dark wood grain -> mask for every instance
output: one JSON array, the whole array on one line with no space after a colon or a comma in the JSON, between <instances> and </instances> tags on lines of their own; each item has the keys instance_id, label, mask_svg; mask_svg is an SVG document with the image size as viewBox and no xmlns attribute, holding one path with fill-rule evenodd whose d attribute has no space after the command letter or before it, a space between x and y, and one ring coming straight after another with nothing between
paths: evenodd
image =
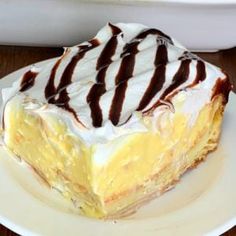
<instances>
[{"instance_id":1,"label":"dark wood grain","mask_svg":"<svg viewBox=\"0 0 236 236\"><path fill-rule=\"evenodd\" d=\"M31 64L50 58L56 57L62 54L63 50L62 48L46 48L26 47L0 46L0 78L18 69L27 65Z\"/></svg>"},{"instance_id":2,"label":"dark wood grain","mask_svg":"<svg viewBox=\"0 0 236 236\"><path fill-rule=\"evenodd\" d=\"M224 50L214 53L198 53L198 55L207 61L212 63L222 68L229 76L234 86L234 90L236 91L236 46L235 48Z\"/></svg>"},{"instance_id":3,"label":"dark wood grain","mask_svg":"<svg viewBox=\"0 0 236 236\"><path fill-rule=\"evenodd\" d=\"M61 48L46 48L26 47L4 46L0 46L0 78L20 68L29 64L36 63L36 62L61 55L63 51ZM225 50L214 53L198 53L199 56L212 63L224 69L228 74L236 89L236 48L232 48L234 49ZM3 226L0 225L0 236L17 236L17 235ZM230 230L221 236L236 236L236 226Z\"/></svg>"}]
</instances>

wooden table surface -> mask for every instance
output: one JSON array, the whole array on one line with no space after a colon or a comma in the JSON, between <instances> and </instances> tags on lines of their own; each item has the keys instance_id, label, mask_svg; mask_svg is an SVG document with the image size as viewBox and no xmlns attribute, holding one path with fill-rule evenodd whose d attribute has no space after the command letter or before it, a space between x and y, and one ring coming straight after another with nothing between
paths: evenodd
<instances>
[{"instance_id":1,"label":"wooden table surface","mask_svg":"<svg viewBox=\"0 0 236 236\"><path fill-rule=\"evenodd\" d=\"M0 46L0 78L24 66L43 60L61 55L63 50L60 48L46 48L26 47L4 46ZM234 49L224 50L219 52L213 53L199 53L198 55L210 62L224 69L228 73L235 88L236 88L236 48L232 48ZM3 226L0 225L0 236L15 236L17 235ZM223 236L236 236L236 227L223 234Z\"/></svg>"}]
</instances>

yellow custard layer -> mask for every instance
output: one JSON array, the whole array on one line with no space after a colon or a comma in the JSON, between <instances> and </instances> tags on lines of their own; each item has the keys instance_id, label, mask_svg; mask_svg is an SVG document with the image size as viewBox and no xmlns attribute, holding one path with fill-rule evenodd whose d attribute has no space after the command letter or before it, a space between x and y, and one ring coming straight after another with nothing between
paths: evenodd
<instances>
[{"instance_id":1,"label":"yellow custard layer","mask_svg":"<svg viewBox=\"0 0 236 236\"><path fill-rule=\"evenodd\" d=\"M37 173L51 186L58 189L66 197L78 203L81 207L84 214L92 217L103 218L120 216L132 211L142 202L169 189L187 169L195 165L195 163L204 158L206 154L217 146L223 111L222 97L220 95L203 108L194 122L190 126L188 116L181 112L181 104L175 104L175 112L170 119L166 119L157 133L153 131L129 134L122 138L118 138L105 144L99 144L88 146L70 131L67 125L54 116L47 116L47 119L43 119L36 113L32 113L25 109L20 100L17 96L8 102L5 108L5 142L8 148L34 168ZM95 160L96 153L102 150L112 150L105 162L98 164ZM147 117L146 124L151 125Z\"/></svg>"}]
</instances>

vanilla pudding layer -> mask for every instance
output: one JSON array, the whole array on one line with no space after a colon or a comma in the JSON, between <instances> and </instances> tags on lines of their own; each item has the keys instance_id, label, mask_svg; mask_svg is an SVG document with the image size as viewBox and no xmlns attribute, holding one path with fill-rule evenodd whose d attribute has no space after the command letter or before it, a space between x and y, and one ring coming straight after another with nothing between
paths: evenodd
<instances>
[{"instance_id":1,"label":"vanilla pudding layer","mask_svg":"<svg viewBox=\"0 0 236 236\"><path fill-rule=\"evenodd\" d=\"M221 95L216 97L202 108L193 123L191 116L182 112L184 102L181 96L177 96L173 102L175 109L174 113L165 108L154 122L147 117L144 121L148 129L144 132L135 132L113 140L109 143L88 145L71 131L69 127L61 120L51 114L47 114L47 119L43 118L38 114L24 108L28 105L27 99L17 95L7 103L5 109L5 143L10 150L25 161L51 186L59 190L66 197L73 200L82 210L85 215L100 218L108 218L119 217L134 211L143 202L165 191L174 185L185 171L203 159L208 152L216 148L218 141L224 107L224 99ZM97 155L104 155L110 155L108 160L101 162L96 161ZM163 121L159 120L162 115Z\"/></svg>"}]
</instances>

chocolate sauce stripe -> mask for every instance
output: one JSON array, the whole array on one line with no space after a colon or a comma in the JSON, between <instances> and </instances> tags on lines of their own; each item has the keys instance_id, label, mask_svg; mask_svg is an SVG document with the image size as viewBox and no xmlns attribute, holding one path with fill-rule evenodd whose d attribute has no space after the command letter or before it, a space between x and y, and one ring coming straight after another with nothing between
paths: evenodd
<instances>
[{"instance_id":1,"label":"chocolate sauce stripe","mask_svg":"<svg viewBox=\"0 0 236 236\"><path fill-rule=\"evenodd\" d=\"M98 70L105 66L108 66L112 61L111 59L115 52L117 45L117 36L112 36L111 38L104 47L99 57L98 57L96 69Z\"/></svg>"},{"instance_id":2,"label":"chocolate sauce stripe","mask_svg":"<svg viewBox=\"0 0 236 236\"><path fill-rule=\"evenodd\" d=\"M90 107L91 112L91 116L94 128L95 127L100 127L102 124L103 118L102 111L99 104L100 98L106 91L105 78L108 67L111 63L112 61L112 57L115 53L117 46L118 42L117 39L117 35L121 33L121 30L117 27L109 23L109 25L112 31L113 35L109 41L107 42L102 51L97 61L97 65L96 67L99 71L96 77L96 81L97 83L93 85L89 92L87 96L87 101Z\"/></svg>"},{"instance_id":3,"label":"chocolate sauce stripe","mask_svg":"<svg viewBox=\"0 0 236 236\"><path fill-rule=\"evenodd\" d=\"M125 93L127 88L128 80L122 82L116 87L114 97L113 95L112 104L110 110L109 117L113 125L117 125L119 122L121 112L123 104L125 97Z\"/></svg>"},{"instance_id":4,"label":"chocolate sauce stripe","mask_svg":"<svg viewBox=\"0 0 236 236\"><path fill-rule=\"evenodd\" d=\"M106 92L105 86L104 84L100 85L101 84L95 84L90 90L89 94L87 98L88 103L90 107L91 113L92 122L94 127L100 127L102 124L103 119L102 112L102 111L99 104L100 97Z\"/></svg>"},{"instance_id":5,"label":"chocolate sauce stripe","mask_svg":"<svg viewBox=\"0 0 236 236\"><path fill-rule=\"evenodd\" d=\"M90 107L91 112L91 116L94 128L95 127L100 127L102 124L103 119L102 115L102 111L99 104L100 98L106 91L106 86L104 82L102 83L97 83L93 85L89 92L87 96L87 101ZM97 78L98 77L99 77L98 80L102 80L104 81L107 68L108 67L106 67L99 71Z\"/></svg>"},{"instance_id":6,"label":"chocolate sauce stripe","mask_svg":"<svg viewBox=\"0 0 236 236\"><path fill-rule=\"evenodd\" d=\"M30 70L28 71L24 74L22 79L21 81L20 90L18 91L23 92L31 88L31 86L32 88L35 82L35 79L38 74L37 72L34 72Z\"/></svg>"},{"instance_id":7,"label":"chocolate sauce stripe","mask_svg":"<svg viewBox=\"0 0 236 236\"><path fill-rule=\"evenodd\" d=\"M52 103L72 113L76 120L80 122L78 116L77 116L75 111L71 108L69 104L70 98L68 94L66 89L72 82L72 76L75 68L78 62L85 56L86 52L94 48L99 45L99 41L96 39L92 39L92 40L88 42L92 45L85 45L79 46L79 50L76 55L73 56L71 60L66 67L60 79L59 86L55 87L54 83L56 72L60 63L60 60L62 60L63 56L57 62L53 68L47 85L45 89L45 96L49 103ZM57 99L54 98L57 93L59 95Z\"/></svg>"},{"instance_id":8,"label":"chocolate sauce stripe","mask_svg":"<svg viewBox=\"0 0 236 236\"><path fill-rule=\"evenodd\" d=\"M147 110L144 112L146 113L153 109L154 109L158 106L162 104L162 102L160 101L167 99L165 98L169 95L182 84L187 81L187 80L189 76L189 72L190 68L189 68L191 61L190 59L185 59L187 60L182 60L181 62L178 70L174 76L171 84L165 90L156 102Z\"/></svg>"},{"instance_id":9,"label":"chocolate sauce stripe","mask_svg":"<svg viewBox=\"0 0 236 236\"><path fill-rule=\"evenodd\" d=\"M196 68L197 72L195 80L193 84L194 85L205 80L206 78L206 70L204 62L200 60L198 60L197 63Z\"/></svg>"},{"instance_id":10,"label":"chocolate sauce stripe","mask_svg":"<svg viewBox=\"0 0 236 236\"><path fill-rule=\"evenodd\" d=\"M114 125L118 125L124 101L125 99L125 93L127 88L127 81L132 77L133 72L135 64L135 57L138 52L139 52L138 47L138 46L142 40L136 41L139 39L143 39L147 37L148 35L152 34L162 36L166 38L172 43L171 38L160 31L155 29L147 29L149 30L145 30L139 34L129 43L124 46L124 49L122 55L121 53L121 57L123 57L118 73L115 80L117 86L112 102L109 114L109 118ZM168 60L167 56L166 47L160 45L159 48L160 51L163 51L160 57L156 57L155 61L155 65L161 63L166 63ZM120 82L124 82L122 81L126 82L120 85ZM144 102L139 106L143 106ZM146 100L145 103L147 102Z\"/></svg>"},{"instance_id":11,"label":"chocolate sauce stripe","mask_svg":"<svg viewBox=\"0 0 236 236\"><path fill-rule=\"evenodd\" d=\"M54 103L54 97L56 93L56 88L54 84L54 83L56 72L60 64L63 57L63 55L61 58L57 60L57 61L54 65L51 71L50 78L49 76L48 82L45 88L45 97L48 101L50 103Z\"/></svg>"},{"instance_id":12,"label":"chocolate sauce stripe","mask_svg":"<svg viewBox=\"0 0 236 236\"><path fill-rule=\"evenodd\" d=\"M162 64L164 65L168 63L168 56L167 47L164 45L159 45L157 49L155 60L154 65L155 63L155 67L160 66L158 65Z\"/></svg>"},{"instance_id":13,"label":"chocolate sauce stripe","mask_svg":"<svg viewBox=\"0 0 236 236\"><path fill-rule=\"evenodd\" d=\"M166 96L172 92L176 89L182 84L187 81L187 80L189 76L189 68L191 61L192 60L189 59L181 61L181 62L180 66L178 70L174 76L174 77L170 86L166 89L162 95L161 94L160 100L164 100Z\"/></svg>"},{"instance_id":14,"label":"chocolate sauce stripe","mask_svg":"<svg viewBox=\"0 0 236 236\"><path fill-rule=\"evenodd\" d=\"M227 75L224 79L220 78L218 78L216 83L213 89L212 90L212 95L211 99L213 99L219 95L222 95L224 99L223 103L224 101L225 105L228 101L229 93L232 89L232 85L231 84L228 76Z\"/></svg>"},{"instance_id":15,"label":"chocolate sauce stripe","mask_svg":"<svg viewBox=\"0 0 236 236\"><path fill-rule=\"evenodd\" d=\"M204 62L200 60L197 61L196 70L196 76L194 80L191 84L187 85L179 90L178 90L173 93L171 93L171 94L168 98L169 100L172 96L173 97L180 91L187 90L185 89L191 88L195 86L206 79L206 70Z\"/></svg>"},{"instance_id":16,"label":"chocolate sauce stripe","mask_svg":"<svg viewBox=\"0 0 236 236\"><path fill-rule=\"evenodd\" d=\"M122 31L119 27L118 27L114 25L109 22L108 24L112 31L113 36L115 36L123 32Z\"/></svg>"},{"instance_id":17,"label":"chocolate sauce stripe","mask_svg":"<svg viewBox=\"0 0 236 236\"><path fill-rule=\"evenodd\" d=\"M149 85L138 106L137 111L141 111L145 109L156 95L162 88L165 82L165 78L166 66L164 65L160 65L160 66L156 68L153 76Z\"/></svg>"},{"instance_id":18,"label":"chocolate sauce stripe","mask_svg":"<svg viewBox=\"0 0 236 236\"><path fill-rule=\"evenodd\" d=\"M74 55L69 63L64 70L64 71L60 80L60 82L57 88L57 94L62 88L66 88L69 84L70 85L72 81L72 76L75 68L78 63L85 55L89 50L91 50L96 47L99 46L99 41L95 38L91 40L88 42L92 45L83 45L78 47L83 50L79 50L76 55ZM60 94L59 95L60 97Z\"/></svg>"},{"instance_id":19,"label":"chocolate sauce stripe","mask_svg":"<svg viewBox=\"0 0 236 236\"><path fill-rule=\"evenodd\" d=\"M112 102L109 113L109 118L114 125L118 125L120 117L124 100L125 98L125 94L127 86L127 82L129 78L131 78L133 73L135 62L135 57L138 52L138 46L139 42L132 42L130 43L125 45L124 48L123 52L120 57L124 56L121 62L119 70L117 75L115 79L115 82L117 86L113 97Z\"/></svg>"},{"instance_id":20,"label":"chocolate sauce stripe","mask_svg":"<svg viewBox=\"0 0 236 236\"><path fill-rule=\"evenodd\" d=\"M135 37L137 39L143 39L147 37L147 36L151 34L154 35L160 36L165 38L169 40L168 41L172 44L173 44L173 42L171 38L167 35L162 32L162 31L152 28L150 29L146 29L140 33L140 34Z\"/></svg>"},{"instance_id":21,"label":"chocolate sauce stripe","mask_svg":"<svg viewBox=\"0 0 236 236\"><path fill-rule=\"evenodd\" d=\"M161 45L159 46L158 46L154 63L156 68L152 77L150 81L149 85L142 98L138 106L137 111L140 111L146 108L147 106L155 96L162 88L164 83L165 83L165 79L166 63L168 62L168 58L167 49L165 45Z\"/></svg>"}]
</instances>

